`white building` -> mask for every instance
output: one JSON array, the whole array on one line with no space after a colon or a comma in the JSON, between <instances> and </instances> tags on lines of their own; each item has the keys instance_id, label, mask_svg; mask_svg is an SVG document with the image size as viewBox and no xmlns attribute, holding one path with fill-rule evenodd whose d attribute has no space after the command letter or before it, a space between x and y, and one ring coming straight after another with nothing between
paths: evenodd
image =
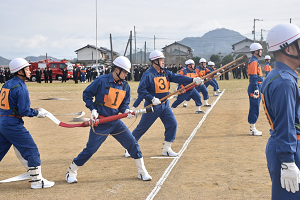
<instances>
[{"instance_id":1,"label":"white building","mask_svg":"<svg viewBox=\"0 0 300 200\"><path fill-rule=\"evenodd\" d=\"M252 55L250 51L250 46L254 41L247 38L245 38L245 39L236 43L232 45L233 53L234 56L236 56L240 54L244 54L248 56L246 57L250 58Z\"/></svg>"},{"instance_id":2,"label":"white building","mask_svg":"<svg viewBox=\"0 0 300 200\"><path fill-rule=\"evenodd\" d=\"M165 58L165 64L176 64L176 65L180 64L184 65L185 61L192 58L193 57L192 50L190 47L184 45L177 42L175 42L162 48Z\"/></svg>"},{"instance_id":3,"label":"white building","mask_svg":"<svg viewBox=\"0 0 300 200\"><path fill-rule=\"evenodd\" d=\"M80 62L86 62L89 63L87 64L96 63L96 59L98 59L98 62L106 63L110 63L111 61L111 50L108 49L103 47L97 48L97 56L96 53L96 47L93 45L89 45L89 44L75 51L77 55L77 60ZM114 58L118 56L118 53L114 52Z\"/></svg>"}]
</instances>

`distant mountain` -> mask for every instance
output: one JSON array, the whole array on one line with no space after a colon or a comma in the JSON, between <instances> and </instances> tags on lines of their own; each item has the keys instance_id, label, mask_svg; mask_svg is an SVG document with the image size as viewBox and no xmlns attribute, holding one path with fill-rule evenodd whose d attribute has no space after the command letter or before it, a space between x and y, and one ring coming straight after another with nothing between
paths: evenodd
<instances>
[{"instance_id":1,"label":"distant mountain","mask_svg":"<svg viewBox=\"0 0 300 200\"><path fill-rule=\"evenodd\" d=\"M193 49L193 56L203 57L207 59L213 54L219 54L219 51L223 57L224 56L227 55L233 51L232 49L232 45L246 38L246 37L235 31L223 28L219 29L217 29L210 31L206 33L201 37L187 37L180 41L177 42L179 43L188 46Z\"/></svg>"},{"instance_id":2,"label":"distant mountain","mask_svg":"<svg viewBox=\"0 0 300 200\"><path fill-rule=\"evenodd\" d=\"M40 55L42 56L35 57L37 56L28 56L24 58L26 60L32 62L34 62L46 59L46 57L46 56ZM10 61L9 59L4 58L0 56L0 66L8 66ZM52 59L54 61L60 61L59 59L49 56L47 58L50 59Z\"/></svg>"},{"instance_id":3,"label":"distant mountain","mask_svg":"<svg viewBox=\"0 0 300 200\"><path fill-rule=\"evenodd\" d=\"M31 62L35 62L39 61L44 60L46 59L46 56L42 55L37 57L35 56L28 56L25 58L24 59L28 61L29 60ZM54 61L61 61L59 59L49 56L47 56L47 59L51 59Z\"/></svg>"},{"instance_id":4,"label":"distant mountain","mask_svg":"<svg viewBox=\"0 0 300 200\"><path fill-rule=\"evenodd\" d=\"M0 56L0 66L8 66L10 61L10 60L7 59Z\"/></svg>"}]
</instances>

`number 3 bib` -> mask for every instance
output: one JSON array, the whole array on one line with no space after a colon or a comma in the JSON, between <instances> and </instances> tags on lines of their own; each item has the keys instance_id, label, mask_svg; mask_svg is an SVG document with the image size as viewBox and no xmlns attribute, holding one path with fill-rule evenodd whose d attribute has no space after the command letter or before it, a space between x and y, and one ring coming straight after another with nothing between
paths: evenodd
<instances>
[{"instance_id":1,"label":"number 3 bib","mask_svg":"<svg viewBox=\"0 0 300 200\"><path fill-rule=\"evenodd\" d=\"M155 93L165 93L169 91L169 83L166 78L167 77L156 77L154 78L155 88Z\"/></svg>"},{"instance_id":2,"label":"number 3 bib","mask_svg":"<svg viewBox=\"0 0 300 200\"><path fill-rule=\"evenodd\" d=\"M109 91L108 95L106 95L105 101L104 105L107 107L114 109L118 109L122 102L125 97L126 91L117 89L115 88L110 88Z\"/></svg>"}]
</instances>

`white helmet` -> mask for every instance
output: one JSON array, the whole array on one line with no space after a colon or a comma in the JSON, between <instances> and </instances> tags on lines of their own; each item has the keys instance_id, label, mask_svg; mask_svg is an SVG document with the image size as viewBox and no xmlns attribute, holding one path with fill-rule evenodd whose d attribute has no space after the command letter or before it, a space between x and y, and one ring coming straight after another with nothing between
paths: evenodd
<instances>
[{"instance_id":1,"label":"white helmet","mask_svg":"<svg viewBox=\"0 0 300 200\"><path fill-rule=\"evenodd\" d=\"M10 61L9 66L9 70L10 68L11 73L14 73L28 66L30 66L30 65L25 59L21 58L14 58L14 59Z\"/></svg>"},{"instance_id":2,"label":"white helmet","mask_svg":"<svg viewBox=\"0 0 300 200\"><path fill-rule=\"evenodd\" d=\"M161 58L165 58L163 53L162 52L158 50L155 50L151 52L149 56L149 60L151 61Z\"/></svg>"},{"instance_id":3,"label":"white helmet","mask_svg":"<svg viewBox=\"0 0 300 200\"><path fill-rule=\"evenodd\" d=\"M206 60L203 58L202 57L199 61L199 63L205 62L206 64Z\"/></svg>"},{"instance_id":4,"label":"white helmet","mask_svg":"<svg viewBox=\"0 0 300 200\"><path fill-rule=\"evenodd\" d=\"M130 72L131 67L131 63L129 59L126 57L124 56L120 56L116 58L113 62L114 65L123 69L128 72Z\"/></svg>"},{"instance_id":5,"label":"white helmet","mask_svg":"<svg viewBox=\"0 0 300 200\"><path fill-rule=\"evenodd\" d=\"M209 66L214 66L216 64L214 62L210 61L208 63Z\"/></svg>"},{"instance_id":6,"label":"white helmet","mask_svg":"<svg viewBox=\"0 0 300 200\"><path fill-rule=\"evenodd\" d=\"M191 59L187 60L187 62L186 60L185 65L194 64L196 63Z\"/></svg>"},{"instance_id":7,"label":"white helmet","mask_svg":"<svg viewBox=\"0 0 300 200\"><path fill-rule=\"evenodd\" d=\"M273 27L268 33L266 38L266 42L268 47L268 52L272 52L277 51L283 49L292 43L300 38L300 28L297 26L296 25L287 23L288 24L279 24Z\"/></svg>"},{"instance_id":8,"label":"white helmet","mask_svg":"<svg viewBox=\"0 0 300 200\"><path fill-rule=\"evenodd\" d=\"M254 51L258 50L263 49L261 45L262 44L256 43L252 43L250 46L250 50L251 52Z\"/></svg>"},{"instance_id":9,"label":"white helmet","mask_svg":"<svg viewBox=\"0 0 300 200\"><path fill-rule=\"evenodd\" d=\"M265 58L266 61L268 59L271 60L271 57L268 55L266 55Z\"/></svg>"}]
</instances>

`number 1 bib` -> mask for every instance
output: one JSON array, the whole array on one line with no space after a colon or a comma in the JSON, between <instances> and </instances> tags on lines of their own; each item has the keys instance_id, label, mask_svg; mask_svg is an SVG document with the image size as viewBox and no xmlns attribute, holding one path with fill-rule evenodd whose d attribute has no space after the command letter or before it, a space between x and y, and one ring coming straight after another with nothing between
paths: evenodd
<instances>
[{"instance_id":1,"label":"number 1 bib","mask_svg":"<svg viewBox=\"0 0 300 200\"><path fill-rule=\"evenodd\" d=\"M104 105L107 107L114 109L118 109L122 102L125 97L126 91L117 89L115 88L110 88L109 91L108 95L106 95L105 101Z\"/></svg>"}]
</instances>

